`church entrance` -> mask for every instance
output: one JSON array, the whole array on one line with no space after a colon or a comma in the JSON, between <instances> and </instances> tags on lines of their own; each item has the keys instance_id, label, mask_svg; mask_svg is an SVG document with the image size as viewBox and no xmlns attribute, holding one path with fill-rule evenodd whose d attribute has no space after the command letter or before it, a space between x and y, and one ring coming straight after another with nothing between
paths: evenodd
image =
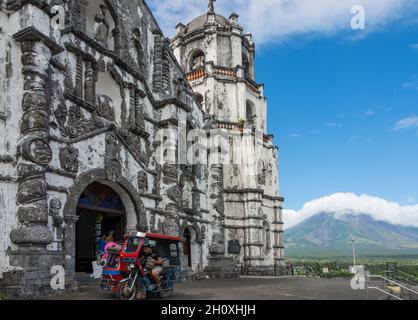
<instances>
[{"instance_id":1,"label":"church entrance","mask_svg":"<svg viewBox=\"0 0 418 320\"><path fill-rule=\"evenodd\" d=\"M96 260L99 253L101 238L107 242L122 242L126 228L126 213L122 201L116 192L108 186L96 182L88 186L82 194L79 199L77 207L77 214L79 217L76 227L76 250L75 254L76 258L75 271L80 272L92 273L92 262Z\"/></svg>"}]
</instances>

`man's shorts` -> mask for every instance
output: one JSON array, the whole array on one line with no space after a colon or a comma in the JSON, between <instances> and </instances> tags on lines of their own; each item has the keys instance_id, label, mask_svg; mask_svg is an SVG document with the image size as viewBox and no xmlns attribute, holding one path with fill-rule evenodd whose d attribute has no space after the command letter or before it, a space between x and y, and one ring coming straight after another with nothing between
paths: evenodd
<instances>
[{"instance_id":1,"label":"man's shorts","mask_svg":"<svg viewBox=\"0 0 418 320\"><path fill-rule=\"evenodd\" d=\"M159 275L160 275L161 271L162 273L163 268L161 266L157 266L153 268L152 271L154 274Z\"/></svg>"}]
</instances>

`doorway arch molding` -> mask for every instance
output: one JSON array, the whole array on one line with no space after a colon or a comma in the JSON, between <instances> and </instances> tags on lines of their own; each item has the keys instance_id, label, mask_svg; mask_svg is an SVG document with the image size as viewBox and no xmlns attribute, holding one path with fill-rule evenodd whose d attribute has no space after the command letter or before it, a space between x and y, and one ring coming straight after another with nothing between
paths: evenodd
<instances>
[{"instance_id":1,"label":"doorway arch molding","mask_svg":"<svg viewBox=\"0 0 418 320\"><path fill-rule=\"evenodd\" d=\"M116 176L116 181L110 181L107 179L108 175L105 169L93 169L82 174L77 178L73 186L69 189L66 203L64 209L64 218L74 216L77 209L78 202L80 197L86 188L91 184L95 182L101 183L110 187L119 195L123 202L127 211L126 214L129 215L129 206L126 205L126 196L129 196L129 200L133 205L132 211L133 209L136 219L136 227L138 231L144 232L148 231L148 227L144 204L143 203L138 192L132 184L127 179L120 175ZM119 194L122 188L124 194Z\"/></svg>"},{"instance_id":2,"label":"doorway arch molding","mask_svg":"<svg viewBox=\"0 0 418 320\"><path fill-rule=\"evenodd\" d=\"M182 225L180 226L179 231L179 237L183 237L183 235L186 229L189 228L189 229L192 228L196 234L196 238L195 241L200 244L203 243L203 238L202 233L197 223L189 223L188 221L184 221Z\"/></svg>"}]
</instances>

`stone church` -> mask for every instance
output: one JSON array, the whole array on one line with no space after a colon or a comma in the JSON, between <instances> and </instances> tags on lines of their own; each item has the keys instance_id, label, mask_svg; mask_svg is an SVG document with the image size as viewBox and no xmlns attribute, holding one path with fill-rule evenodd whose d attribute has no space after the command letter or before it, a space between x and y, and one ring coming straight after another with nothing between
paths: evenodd
<instances>
[{"instance_id":1,"label":"stone church","mask_svg":"<svg viewBox=\"0 0 418 320\"><path fill-rule=\"evenodd\" d=\"M282 206L284 200L279 195L278 150L267 130L267 106L262 84L255 82L255 46L251 36L239 25L237 13L228 18L215 14L214 1L210 1L207 12L186 25L179 23L173 39L165 38L145 0L0 0L0 294L30 296L50 292L54 266L64 267L66 289L76 288L77 275L88 270L96 256L97 240L101 235L112 233L115 240L122 240L125 233L139 231L181 236L184 240L181 246L181 265L185 278L232 277L240 273L259 275L272 274L284 266ZM189 153L205 161L182 160ZM208 142L214 134L218 138Z\"/></svg>"}]
</instances>

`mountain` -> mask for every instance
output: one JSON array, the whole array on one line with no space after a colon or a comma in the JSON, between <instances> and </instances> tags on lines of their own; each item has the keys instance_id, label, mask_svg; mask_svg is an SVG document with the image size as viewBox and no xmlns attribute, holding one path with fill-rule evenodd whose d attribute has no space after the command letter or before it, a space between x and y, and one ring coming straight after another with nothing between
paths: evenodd
<instances>
[{"instance_id":1,"label":"mountain","mask_svg":"<svg viewBox=\"0 0 418 320\"><path fill-rule=\"evenodd\" d=\"M355 239L356 252L359 254L378 255L418 254L418 228L395 225L382 221L378 221L366 214L357 214L349 213L341 214L321 212L303 221L297 225L285 231L286 256L348 256L352 255L352 239Z\"/></svg>"}]
</instances>

